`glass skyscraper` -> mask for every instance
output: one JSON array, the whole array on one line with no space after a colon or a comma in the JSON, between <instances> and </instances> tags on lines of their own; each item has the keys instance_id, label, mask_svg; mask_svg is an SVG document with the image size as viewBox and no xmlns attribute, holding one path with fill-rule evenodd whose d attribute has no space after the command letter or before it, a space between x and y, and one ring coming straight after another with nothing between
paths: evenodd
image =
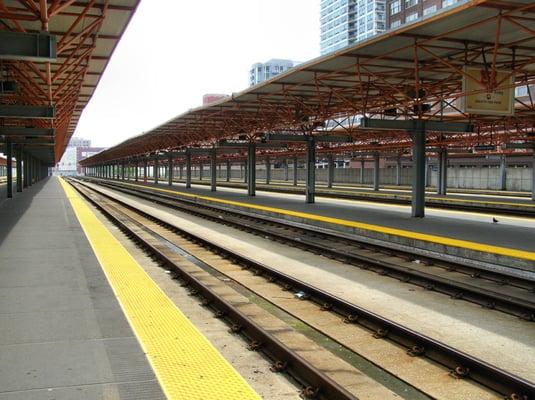
<instances>
[{"instance_id":1,"label":"glass skyscraper","mask_svg":"<svg viewBox=\"0 0 535 400\"><path fill-rule=\"evenodd\" d=\"M320 40L321 54L323 55L353 44L374 35L385 31L385 0L321 0L321 42Z\"/></svg>"}]
</instances>

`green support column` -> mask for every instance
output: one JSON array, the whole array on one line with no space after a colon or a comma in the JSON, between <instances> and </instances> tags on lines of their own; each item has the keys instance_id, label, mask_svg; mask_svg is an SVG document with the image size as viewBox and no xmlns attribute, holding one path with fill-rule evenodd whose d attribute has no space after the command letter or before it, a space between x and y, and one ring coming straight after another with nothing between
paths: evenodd
<instances>
[{"instance_id":1,"label":"green support column","mask_svg":"<svg viewBox=\"0 0 535 400\"><path fill-rule=\"evenodd\" d=\"M314 136L310 135L311 136L307 136L306 161L306 168L305 199L306 203L315 203L315 175L316 153L315 140Z\"/></svg>"},{"instance_id":2,"label":"green support column","mask_svg":"<svg viewBox=\"0 0 535 400\"><path fill-rule=\"evenodd\" d=\"M23 183L22 178L23 180L22 161L22 156L23 152L21 146L17 146L16 153L16 169L17 173L16 180L16 188L17 192L22 192L23 187Z\"/></svg>"},{"instance_id":3,"label":"green support column","mask_svg":"<svg viewBox=\"0 0 535 400\"><path fill-rule=\"evenodd\" d=\"M192 170L191 159L191 152L188 150L186 150L186 189L192 188L191 187Z\"/></svg>"},{"instance_id":4,"label":"green support column","mask_svg":"<svg viewBox=\"0 0 535 400\"><path fill-rule=\"evenodd\" d=\"M248 179L247 183L248 193L249 196L255 196L256 192L256 147L255 143L248 143L248 152L247 173Z\"/></svg>"},{"instance_id":5,"label":"green support column","mask_svg":"<svg viewBox=\"0 0 535 400\"><path fill-rule=\"evenodd\" d=\"M29 154L25 153L23 155L23 187L26 188L29 186L29 181L28 176L29 168L28 164Z\"/></svg>"},{"instance_id":6,"label":"green support column","mask_svg":"<svg viewBox=\"0 0 535 400\"><path fill-rule=\"evenodd\" d=\"M374 157L374 168L373 173L374 171L373 184L373 190L375 191L379 191L380 179L380 175L379 158L379 154L375 152Z\"/></svg>"},{"instance_id":7,"label":"green support column","mask_svg":"<svg viewBox=\"0 0 535 400\"><path fill-rule=\"evenodd\" d=\"M158 184L159 174L159 163L158 156L156 156L154 162L153 172L154 178L154 183L157 184Z\"/></svg>"},{"instance_id":8,"label":"green support column","mask_svg":"<svg viewBox=\"0 0 535 400\"><path fill-rule=\"evenodd\" d=\"M297 186L298 180L298 159L299 158L295 157L293 159L293 186Z\"/></svg>"},{"instance_id":9,"label":"green support column","mask_svg":"<svg viewBox=\"0 0 535 400\"><path fill-rule=\"evenodd\" d=\"M269 157L266 157L265 161L266 171L266 175L265 180L266 184L270 184L271 178L271 161Z\"/></svg>"},{"instance_id":10,"label":"green support column","mask_svg":"<svg viewBox=\"0 0 535 400\"><path fill-rule=\"evenodd\" d=\"M425 216L425 196L426 164L425 141L425 129L424 122L417 119L415 128L412 134L413 148L413 173L412 196L412 217L416 217L421 218Z\"/></svg>"},{"instance_id":11,"label":"green support column","mask_svg":"<svg viewBox=\"0 0 535 400\"><path fill-rule=\"evenodd\" d=\"M217 156L215 148L211 150L210 155L210 173L211 183L210 188L211 186L211 191L214 192L218 189L216 187L217 185L217 174L216 176L217 170L217 161L216 156Z\"/></svg>"},{"instance_id":12,"label":"green support column","mask_svg":"<svg viewBox=\"0 0 535 400\"><path fill-rule=\"evenodd\" d=\"M5 145L6 151L7 185L7 198L12 198L13 196L13 185L12 158L12 152L13 150L10 138L6 138Z\"/></svg>"},{"instance_id":13,"label":"green support column","mask_svg":"<svg viewBox=\"0 0 535 400\"><path fill-rule=\"evenodd\" d=\"M169 155L168 162L168 185L171 186L173 185L173 159L172 155Z\"/></svg>"},{"instance_id":14,"label":"green support column","mask_svg":"<svg viewBox=\"0 0 535 400\"><path fill-rule=\"evenodd\" d=\"M334 157L332 154L328 154L327 158L328 162L327 169L328 167L327 176L327 185L328 189L333 187L334 177L334 167L335 169L334 162Z\"/></svg>"}]
</instances>

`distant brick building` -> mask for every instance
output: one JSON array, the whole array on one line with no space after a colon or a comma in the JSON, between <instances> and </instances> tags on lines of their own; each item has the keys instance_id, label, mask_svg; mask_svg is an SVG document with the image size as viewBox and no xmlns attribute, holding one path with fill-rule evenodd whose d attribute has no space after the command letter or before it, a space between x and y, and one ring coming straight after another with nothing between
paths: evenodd
<instances>
[{"instance_id":1,"label":"distant brick building","mask_svg":"<svg viewBox=\"0 0 535 400\"><path fill-rule=\"evenodd\" d=\"M210 104L226 98L229 97L228 95L224 94L206 94L204 95L203 96L203 106L208 105Z\"/></svg>"},{"instance_id":2,"label":"distant brick building","mask_svg":"<svg viewBox=\"0 0 535 400\"><path fill-rule=\"evenodd\" d=\"M60 161L54 169L54 173L58 175L65 176L78 175L82 173L81 167L80 167L78 162L105 149L101 147L92 147L90 140L74 137L70 141Z\"/></svg>"},{"instance_id":3,"label":"distant brick building","mask_svg":"<svg viewBox=\"0 0 535 400\"><path fill-rule=\"evenodd\" d=\"M455 6L460 0L387 0L386 5L386 29L394 29L404 24L413 22L417 20L432 14L444 8Z\"/></svg>"}]
</instances>

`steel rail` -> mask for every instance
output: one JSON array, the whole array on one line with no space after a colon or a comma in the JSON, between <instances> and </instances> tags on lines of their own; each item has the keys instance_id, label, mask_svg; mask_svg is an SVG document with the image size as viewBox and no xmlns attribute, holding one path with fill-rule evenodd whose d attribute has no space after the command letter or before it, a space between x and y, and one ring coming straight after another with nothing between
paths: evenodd
<instances>
[{"instance_id":1,"label":"steel rail","mask_svg":"<svg viewBox=\"0 0 535 400\"><path fill-rule=\"evenodd\" d=\"M237 211L187 200L152 191L138 188L126 188L120 184L98 181L99 184L149 200L153 202L220 223L227 224L265 237L270 236L275 240L309 251L333 258L343 262L409 283L448 295L455 299L461 299L517 316L528 321L535 321L535 302L513 296L469 283L461 282L392 263L379 260L360 254L337 250L328 244L325 239L338 242L343 241L349 246L365 247L374 251L393 256L409 261L417 259L423 264L435 265L448 270L460 272L473 278L485 278L504 287L507 283L525 289L527 293L535 292L535 282L495 272L486 271L434 258L361 242L341 236L290 225L282 221L267 220L259 215L244 215ZM263 226L255 226L254 221L277 225L310 235L321 236L305 241L298 235L270 230ZM222 212L231 217L222 218ZM247 218L247 223L237 220ZM203 210L211 210L212 216Z\"/></svg>"},{"instance_id":2,"label":"steel rail","mask_svg":"<svg viewBox=\"0 0 535 400\"><path fill-rule=\"evenodd\" d=\"M373 336L378 339L386 339L406 348L408 354L423 357L442 365L450 370L450 374L456 378L468 378L505 396L509 399L535 399L535 384L475 357L379 315L362 307L358 306L250 258L236 253L226 247L196 235L170 223L160 219L108 194L102 192L94 188L89 188L102 196L116 202L122 206L135 212L142 216L191 241L211 250L215 253L258 274L266 276L269 281L280 285L287 290L303 291L306 295L306 299L315 302L325 310L334 312L343 317L344 322L357 324L374 332Z\"/></svg>"},{"instance_id":3,"label":"steel rail","mask_svg":"<svg viewBox=\"0 0 535 400\"><path fill-rule=\"evenodd\" d=\"M249 346L250 350L260 350L274 361L271 368L273 372L286 372L304 386L301 393L304 398L316 399L345 400L356 399L356 397L324 373L313 366L306 360L296 353L229 302L224 299L202 281L186 271L174 262L163 252L144 239L127 225L122 218L89 194L84 190L96 190L88 188L83 189L69 180L70 184L87 200L108 218L132 239L150 253L152 257L183 280L191 289L190 294L199 295L203 298L203 305L213 309L217 318L225 319L231 326L231 332L243 334L250 342ZM117 200L97 192L98 194L118 203L125 207L136 210Z\"/></svg>"}]
</instances>

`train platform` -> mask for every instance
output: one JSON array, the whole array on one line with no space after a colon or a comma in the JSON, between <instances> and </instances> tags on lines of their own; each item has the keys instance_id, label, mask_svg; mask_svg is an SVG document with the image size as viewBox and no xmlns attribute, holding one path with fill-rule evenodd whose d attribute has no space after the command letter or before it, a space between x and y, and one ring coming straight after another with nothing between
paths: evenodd
<instances>
[{"instance_id":1,"label":"train platform","mask_svg":"<svg viewBox=\"0 0 535 400\"><path fill-rule=\"evenodd\" d=\"M301 195L266 192L259 189L255 197L249 197L242 189L219 187L215 193L203 185L193 185L191 189L187 189L180 183L174 184L172 188L165 184L146 183L130 181L124 183L132 188L151 187L159 192L241 210L308 224L366 238L372 241L387 242L393 246L406 247L419 251L423 254L438 253L446 257L461 258L483 268L507 268L508 272L532 275L535 271L535 221L531 218L500 216L496 218L490 214L428 208L426 218L420 219L410 218L409 206L377 203L367 201L327 198L317 198L315 204L305 204Z\"/></svg>"},{"instance_id":2,"label":"train platform","mask_svg":"<svg viewBox=\"0 0 535 400\"><path fill-rule=\"evenodd\" d=\"M172 302L75 192L58 178L47 178L17 195L16 201L3 201L0 205L0 360L0 399L122 399L236 398L255 399L260 398L248 384Z\"/></svg>"},{"instance_id":3,"label":"train platform","mask_svg":"<svg viewBox=\"0 0 535 400\"><path fill-rule=\"evenodd\" d=\"M535 202L531 200L531 193L524 192L448 189L448 195L438 195L435 188L427 188L426 193L426 205L444 208L452 208L483 211L521 215L535 215ZM398 187L389 185L381 186L379 191L374 191L372 187L365 185L338 183L329 189L326 184L321 182L316 184L316 196L325 197L334 197L400 204L411 204L411 188L404 186ZM303 181L294 186L290 181L271 181L268 185L260 179L255 187L260 190L285 193L304 194L305 190ZM243 181L234 180L229 182L218 182L218 186L248 189ZM191 181L198 185L210 185L209 179ZM180 183L185 183L184 179L176 181Z\"/></svg>"}]
</instances>

